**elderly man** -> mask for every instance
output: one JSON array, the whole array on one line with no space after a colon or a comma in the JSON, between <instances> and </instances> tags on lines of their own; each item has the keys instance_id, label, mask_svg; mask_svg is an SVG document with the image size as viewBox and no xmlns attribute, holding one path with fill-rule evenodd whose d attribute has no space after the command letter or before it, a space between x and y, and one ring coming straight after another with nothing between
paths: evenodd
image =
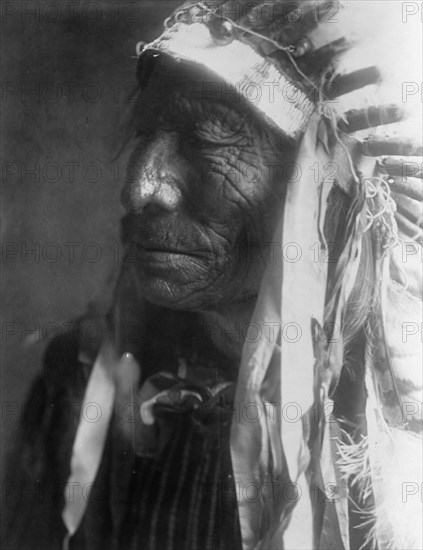
<instances>
[{"instance_id":1,"label":"elderly man","mask_svg":"<svg viewBox=\"0 0 423 550\"><path fill-rule=\"evenodd\" d=\"M351 46L343 35L335 36L321 22L332 8L308 1L297 5L283 2L248 3L234 16L235 3L187 3L166 21L167 30L157 41L139 48L139 98L132 122L136 140L121 198L126 211L121 232L127 251L116 290L114 310L100 322L104 337L100 349L84 339L85 318L80 321L80 335L52 342L47 352L44 366L27 403L22 438L11 461L7 507L12 513L7 526L7 548L150 549L284 548L284 535L300 526L293 518L294 504L312 503L313 507L298 514L308 540L295 548L360 548L375 542L384 547L393 525L382 527L374 508L380 499L377 475L357 469L357 460L371 468L383 467L366 457L363 440L371 450L371 396L369 349L379 353L377 342L366 344L369 319L380 314L376 280L390 281L381 257L391 250L397 229L386 179L394 192L407 194L399 221L405 236L416 238L418 227L414 200L421 192L414 177L400 184L399 164L390 158L365 185L361 155L422 154L411 143L374 138L362 143L348 135L353 131L400 120L402 114L394 107L349 113L341 120L323 106L324 99L378 82L379 74L372 66L334 81L333 63ZM299 417L300 439L291 438L285 390L307 379L311 371L311 386L299 390L313 397ZM310 333L308 343L296 346L301 362L296 365L286 344L297 340L281 329L285 321ZM339 172L329 185L304 162L312 158L336 163ZM311 247L312 262L297 271L284 243ZM378 396L375 403L386 407L388 427L395 426L393 404ZM312 499L299 495L306 476ZM86 413L91 403L100 411L94 422ZM396 350L385 334L388 352L395 363ZM401 384L414 383L412 374L401 372ZM265 97L252 96L253 85L258 82ZM342 345L330 347L337 332L342 334ZM331 262L325 272L321 252ZM251 335L251 327L269 332ZM383 331L386 327L375 322L371 328ZM269 416L264 423L258 418L265 410ZM394 390L399 385L394 363ZM408 390L400 386L399 399Z\"/></svg>"}]
</instances>

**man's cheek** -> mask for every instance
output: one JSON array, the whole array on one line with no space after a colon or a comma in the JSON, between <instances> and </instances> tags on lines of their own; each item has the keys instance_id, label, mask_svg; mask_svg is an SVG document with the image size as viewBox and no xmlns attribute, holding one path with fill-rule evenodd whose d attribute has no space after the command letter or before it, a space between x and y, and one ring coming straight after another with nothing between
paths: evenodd
<instances>
[{"instance_id":1,"label":"man's cheek","mask_svg":"<svg viewBox=\"0 0 423 550\"><path fill-rule=\"evenodd\" d=\"M209 172L206 185L203 190L201 203L204 205L206 215L217 220L223 221L228 225L233 227L242 224L242 218L250 213L260 201L262 194L254 180L250 181L244 179L240 171L226 165L222 165L222 169Z\"/></svg>"},{"instance_id":2,"label":"man's cheek","mask_svg":"<svg viewBox=\"0 0 423 550\"><path fill-rule=\"evenodd\" d=\"M221 274L230 269L230 265L231 266L238 261L239 257L239 252L238 247L236 242L228 243L222 239L221 241L216 241L214 249L215 249L215 260L214 267L215 271Z\"/></svg>"},{"instance_id":3,"label":"man's cheek","mask_svg":"<svg viewBox=\"0 0 423 550\"><path fill-rule=\"evenodd\" d=\"M217 147L201 149L200 153L202 173L203 173L203 182L205 183L209 182L212 177L215 181L218 177L222 184L226 178L229 178L236 183L240 182L241 177L238 160L242 152L241 148L234 146L230 147Z\"/></svg>"},{"instance_id":4,"label":"man's cheek","mask_svg":"<svg viewBox=\"0 0 423 550\"><path fill-rule=\"evenodd\" d=\"M239 181L239 176L236 172L232 173L223 160L217 157L214 159L203 160L201 167L201 179L200 177L201 186L198 190L201 194L205 203L206 204L213 200L216 200L225 190L227 180L233 178Z\"/></svg>"}]
</instances>

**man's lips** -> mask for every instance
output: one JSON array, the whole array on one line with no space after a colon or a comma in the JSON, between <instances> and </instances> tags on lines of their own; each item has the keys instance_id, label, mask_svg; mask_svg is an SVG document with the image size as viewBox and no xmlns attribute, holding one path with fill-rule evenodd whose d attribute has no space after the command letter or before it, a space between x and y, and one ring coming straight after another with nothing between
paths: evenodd
<instances>
[{"instance_id":1,"label":"man's lips","mask_svg":"<svg viewBox=\"0 0 423 550\"><path fill-rule=\"evenodd\" d=\"M197 257L201 255L200 253L174 247L165 245L155 245L157 244L149 245L137 244L138 251L144 251L148 253L159 253L177 255L181 255L192 256Z\"/></svg>"},{"instance_id":2,"label":"man's lips","mask_svg":"<svg viewBox=\"0 0 423 550\"><path fill-rule=\"evenodd\" d=\"M190 256L200 258L209 257L214 255L207 238L205 238L200 229L192 223L187 230L181 233L179 224L173 224L161 223L157 220L153 221L146 218L142 220L133 215L129 215L122 220L122 239L125 247L141 254L152 254L157 253Z\"/></svg>"},{"instance_id":3,"label":"man's lips","mask_svg":"<svg viewBox=\"0 0 423 550\"><path fill-rule=\"evenodd\" d=\"M127 241L125 245L129 251L133 250L142 255L151 255L188 256L198 258L206 256L210 254L211 251L203 250L198 247L191 249L167 243L145 241L139 240Z\"/></svg>"},{"instance_id":4,"label":"man's lips","mask_svg":"<svg viewBox=\"0 0 423 550\"><path fill-rule=\"evenodd\" d=\"M192 266L196 266L197 270L201 264L205 266L209 263L203 255L195 254L182 249L165 245L153 245L143 246L138 243L134 246L127 249L127 261L135 261L145 274L163 274L167 277L176 272L184 273L190 270Z\"/></svg>"}]
</instances>

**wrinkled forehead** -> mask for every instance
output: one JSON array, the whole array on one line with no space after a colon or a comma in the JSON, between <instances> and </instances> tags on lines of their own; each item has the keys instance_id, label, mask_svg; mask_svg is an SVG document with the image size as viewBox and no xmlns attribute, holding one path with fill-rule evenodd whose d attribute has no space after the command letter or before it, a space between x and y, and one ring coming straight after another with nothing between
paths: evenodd
<instances>
[{"instance_id":1,"label":"wrinkled forehead","mask_svg":"<svg viewBox=\"0 0 423 550\"><path fill-rule=\"evenodd\" d=\"M151 54L144 56L138 67L137 74L141 90L136 110L137 126L152 128L158 121L171 124L181 124L186 127L193 125L196 121L213 120L222 123L234 131L248 128L257 137L262 136L280 150L292 151L293 144L280 129L274 126L243 97L237 93L236 89L204 67L194 63L177 61L166 54Z\"/></svg>"}]
</instances>

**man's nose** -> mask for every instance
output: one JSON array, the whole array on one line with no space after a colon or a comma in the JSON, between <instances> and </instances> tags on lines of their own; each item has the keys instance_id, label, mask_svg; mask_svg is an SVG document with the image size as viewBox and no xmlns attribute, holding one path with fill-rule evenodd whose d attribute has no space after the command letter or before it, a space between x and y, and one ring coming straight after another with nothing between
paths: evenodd
<instances>
[{"instance_id":1,"label":"man's nose","mask_svg":"<svg viewBox=\"0 0 423 550\"><path fill-rule=\"evenodd\" d=\"M177 137L172 135L163 135L153 139L151 143L138 155L131 160L121 198L122 205L128 212L155 211L175 211L179 206L182 199L181 185L182 181L182 159L178 159L177 146Z\"/></svg>"}]
</instances>

